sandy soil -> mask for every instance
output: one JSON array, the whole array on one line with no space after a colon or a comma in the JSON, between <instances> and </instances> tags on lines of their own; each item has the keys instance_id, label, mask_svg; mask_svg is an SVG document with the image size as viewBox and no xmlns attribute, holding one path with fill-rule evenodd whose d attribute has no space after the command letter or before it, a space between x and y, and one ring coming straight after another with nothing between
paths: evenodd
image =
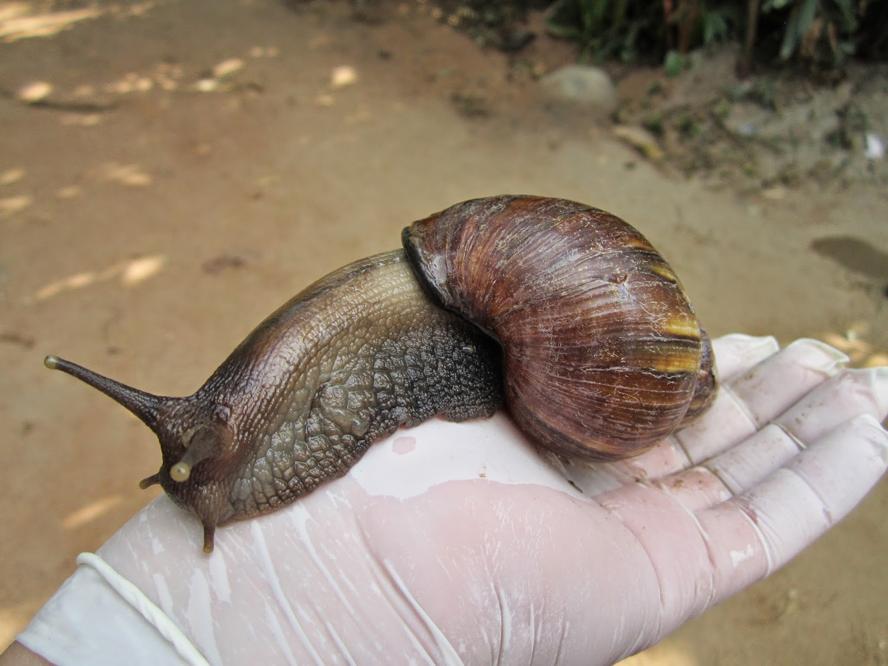
<instances>
[{"instance_id":1,"label":"sandy soil","mask_svg":"<svg viewBox=\"0 0 888 666\"><path fill-rule=\"evenodd\" d=\"M158 468L157 442L141 424L96 392L41 368L44 353L58 353L149 391L182 395L194 389L255 324L307 282L350 260L396 246L404 223L465 198L504 192L535 193L579 199L613 211L641 227L677 268L711 333L775 334L783 343L801 335L826 338L850 351L859 364L887 362L888 192L866 181L759 192L729 187L714 189L651 165L587 119L546 107L531 77L517 72L502 54L479 50L470 40L429 17L428 4L408 2L355 18L348 5L257 0L140 3L65 3L52 14L39 2L0 2L0 367L0 476L5 499L0 510L0 645L5 645L72 569L76 552L94 549L154 494L137 490L136 481ZM883 482L845 522L778 574L689 624L663 644L629 661L634 664L887 664L888 660L888 579L884 567L888 543L888 486ZM564 48L546 51L538 42L529 53L546 68L570 57Z\"/></svg>"}]
</instances>

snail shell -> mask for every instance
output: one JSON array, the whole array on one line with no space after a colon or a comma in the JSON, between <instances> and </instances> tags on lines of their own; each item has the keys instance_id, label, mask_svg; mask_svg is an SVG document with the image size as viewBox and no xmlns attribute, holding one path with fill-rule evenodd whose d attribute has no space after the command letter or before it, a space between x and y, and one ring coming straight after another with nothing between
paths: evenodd
<instances>
[{"instance_id":1,"label":"snail shell","mask_svg":"<svg viewBox=\"0 0 888 666\"><path fill-rule=\"evenodd\" d=\"M707 407L715 383L711 347L677 278L663 258L638 231L612 214L570 201L533 197L499 197L465 202L413 224L403 232L403 243L422 283L442 305L481 327L503 345L506 401L513 418L523 430L545 446L589 458L612 459L630 456L645 450Z\"/></svg>"}]
</instances>

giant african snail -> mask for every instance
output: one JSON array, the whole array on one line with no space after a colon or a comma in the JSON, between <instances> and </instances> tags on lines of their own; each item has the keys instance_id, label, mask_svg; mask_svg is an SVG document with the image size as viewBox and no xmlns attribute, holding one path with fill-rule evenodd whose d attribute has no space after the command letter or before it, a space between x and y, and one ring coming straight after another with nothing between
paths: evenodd
<instances>
[{"instance_id":1,"label":"giant african snail","mask_svg":"<svg viewBox=\"0 0 888 666\"><path fill-rule=\"evenodd\" d=\"M403 248L352 263L314 283L262 322L191 397L157 397L115 382L60 358L48 356L45 363L91 384L130 410L158 435L162 452L161 470L140 482L143 488L158 482L176 503L193 511L204 524L204 550L211 551L216 525L270 511L294 501L327 480L343 475L376 439L436 415L455 421L491 415L504 401L518 425L541 445L568 454L603 460L631 456L646 449L707 407L716 384L710 345L673 271L639 232L611 214L570 201L522 196L502 196L463 202L404 229Z\"/></svg>"}]
</instances>

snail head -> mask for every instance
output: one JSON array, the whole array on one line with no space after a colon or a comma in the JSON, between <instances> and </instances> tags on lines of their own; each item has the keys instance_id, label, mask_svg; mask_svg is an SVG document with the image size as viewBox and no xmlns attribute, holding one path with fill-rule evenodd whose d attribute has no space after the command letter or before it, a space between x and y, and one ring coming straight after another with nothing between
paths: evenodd
<instances>
[{"instance_id":1,"label":"snail head","mask_svg":"<svg viewBox=\"0 0 888 666\"><path fill-rule=\"evenodd\" d=\"M227 405L211 400L200 394L184 397L159 396L139 390L98 374L77 364L55 356L47 356L44 361L45 367L66 372L107 395L135 415L156 434L160 443L163 461L160 470L142 480L139 485L144 489L159 483L175 502L194 511L205 525L205 550L208 546L206 530L225 519L226 508L222 499L226 493L221 492L236 463L236 437L230 409ZM209 548L212 548L212 529L210 529Z\"/></svg>"}]
</instances>

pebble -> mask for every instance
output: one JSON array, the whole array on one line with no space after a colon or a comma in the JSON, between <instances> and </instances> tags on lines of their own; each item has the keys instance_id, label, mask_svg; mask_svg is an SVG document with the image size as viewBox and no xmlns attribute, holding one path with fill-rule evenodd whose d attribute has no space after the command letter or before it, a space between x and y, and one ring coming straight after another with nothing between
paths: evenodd
<instances>
[{"instance_id":1,"label":"pebble","mask_svg":"<svg viewBox=\"0 0 888 666\"><path fill-rule=\"evenodd\" d=\"M616 109L618 102L616 89L608 74L601 69L593 66L579 65L569 65L551 72L540 79L540 85L546 96L553 100L579 106L598 115L608 115Z\"/></svg>"}]
</instances>

